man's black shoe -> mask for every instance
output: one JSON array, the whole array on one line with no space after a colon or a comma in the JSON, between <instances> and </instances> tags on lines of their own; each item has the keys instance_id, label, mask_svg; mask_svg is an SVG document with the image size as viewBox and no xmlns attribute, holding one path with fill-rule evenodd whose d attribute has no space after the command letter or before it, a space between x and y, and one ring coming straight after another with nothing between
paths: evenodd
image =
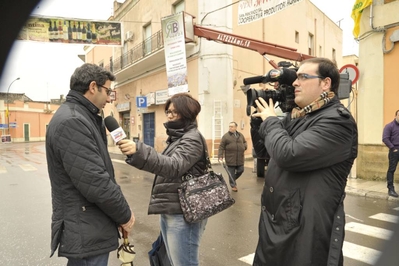
<instances>
[{"instance_id":1,"label":"man's black shoe","mask_svg":"<svg viewBox=\"0 0 399 266\"><path fill-rule=\"evenodd\" d=\"M399 195L395 192L396 191L392 189L388 191L388 195L394 197L398 197Z\"/></svg>"}]
</instances>

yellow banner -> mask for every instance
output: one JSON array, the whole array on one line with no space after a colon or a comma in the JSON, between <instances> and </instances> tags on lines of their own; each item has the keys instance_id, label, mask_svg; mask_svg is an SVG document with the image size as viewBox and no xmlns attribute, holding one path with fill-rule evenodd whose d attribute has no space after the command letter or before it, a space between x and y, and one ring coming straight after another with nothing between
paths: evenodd
<instances>
[{"instance_id":1,"label":"yellow banner","mask_svg":"<svg viewBox=\"0 0 399 266\"><path fill-rule=\"evenodd\" d=\"M360 31L360 22L362 13L364 9L373 3L373 0L356 0L356 1L353 7L351 16L354 21L354 25L353 34L356 38L358 38Z\"/></svg>"},{"instance_id":2,"label":"yellow banner","mask_svg":"<svg viewBox=\"0 0 399 266\"><path fill-rule=\"evenodd\" d=\"M64 43L94 45L107 45L120 46L122 45L121 22L107 21L99 21L81 20L56 17L30 17L17 36L17 40L37 41L42 42Z\"/></svg>"}]
</instances>

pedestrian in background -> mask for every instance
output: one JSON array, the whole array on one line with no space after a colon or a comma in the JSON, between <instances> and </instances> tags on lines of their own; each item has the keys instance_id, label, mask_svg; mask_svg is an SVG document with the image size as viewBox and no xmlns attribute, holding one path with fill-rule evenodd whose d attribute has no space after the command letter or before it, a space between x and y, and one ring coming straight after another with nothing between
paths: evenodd
<instances>
[{"instance_id":1,"label":"pedestrian in background","mask_svg":"<svg viewBox=\"0 0 399 266\"><path fill-rule=\"evenodd\" d=\"M164 125L168 136L166 149L162 153L158 153L153 147L147 145L140 141L136 144L133 140L124 139L117 143L122 153L128 156L125 162L139 169L155 174L148 211L148 214L160 214L160 224L161 232L171 264L175 266L199 266L199 251L200 241L208 219L195 223L188 223L184 220L178 195L178 190L184 178L189 175L196 177L205 174L207 170L205 154L205 142L197 127L197 117L202 108L199 102L187 93L180 93L172 96L165 104L165 113L168 121Z\"/></svg>"},{"instance_id":2,"label":"pedestrian in background","mask_svg":"<svg viewBox=\"0 0 399 266\"><path fill-rule=\"evenodd\" d=\"M337 67L331 60L323 58L312 58L302 62L297 72L297 78L294 82L296 107L282 120L277 117L272 98L268 103L260 97L256 102L258 112L252 115L255 119L260 118L260 124L251 122L251 126L259 126L257 142L263 141L266 152L270 155L270 159L261 198L261 214L259 224L259 238L253 265L258 266L270 265L277 266L317 266L326 265L343 266L342 248L344 239L345 216L343 204L347 179L354 161L357 156L357 126L351 114L340 102L336 94L339 87L340 77Z\"/></svg>"},{"instance_id":3,"label":"pedestrian in background","mask_svg":"<svg viewBox=\"0 0 399 266\"><path fill-rule=\"evenodd\" d=\"M48 126L46 137L46 154L52 193L52 202L53 210L51 228L51 257L58 247L58 256L67 257L68 261L68 266L93 265L103 266L108 264L109 253L118 248L118 228L120 224L125 231L130 232L135 220L134 216L119 186L116 182L113 167L107 147L106 132L102 118L99 114L104 106L110 102L111 82L115 80L115 75L94 64L84 64L75 70L70 80L70 90L66 98L66 102L61 105L54 115Z\"/></svg>"},{"instance_id":4,"label":"pedestrian in background","mask_svg":"<svg viewBox=\"0 0 399 266\"><path fill-rule=\"evenodd\" d=\"M399 160L399 110L397 110L395 114L395 119L384 127L383 133L382 140L389 149L388 156L389 162L389 166L387 172L387 181L388 195L394 197L399 197L395 190L394 183L394 174L396 170Z\"/></svg>"},{"instance_id":5,"label":"pedestrian in background","mask_svg":"<svg viewBox=\"0 0 399 266\"><path fill-rule=\"evenodd\" d=\"M229 182L233 192L237 192L238 190L236 180L241 176L244 171L244 153L247 148L247 142L245 138L241 133L237 131L237 122L229 122L229 131L222 136L221 142L219 146L218 155L218 160L222 161L224 158L229 172Z\"/></svg>"}]
</instances>

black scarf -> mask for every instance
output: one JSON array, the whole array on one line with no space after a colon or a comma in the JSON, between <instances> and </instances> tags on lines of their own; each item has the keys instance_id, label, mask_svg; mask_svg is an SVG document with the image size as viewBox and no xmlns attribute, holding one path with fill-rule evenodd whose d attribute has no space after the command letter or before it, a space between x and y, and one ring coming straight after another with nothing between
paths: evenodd
<instances>
[{"instance_id":1,"label":"black scarf","mask_svg":"<svg viewBox=\"0 0 399 266\"><path fill-rule=\"evenodd\" d=\"M193 128L196 128L197 126L196 122L191 122L191 123L184 120L178 119L180 120L169 121L165 123L164 122L165 129L166 127L166 132L169 137L168 136L167 142L168 144L173 142L180 138L188 131Z\"/></svg>"}]
</instances>

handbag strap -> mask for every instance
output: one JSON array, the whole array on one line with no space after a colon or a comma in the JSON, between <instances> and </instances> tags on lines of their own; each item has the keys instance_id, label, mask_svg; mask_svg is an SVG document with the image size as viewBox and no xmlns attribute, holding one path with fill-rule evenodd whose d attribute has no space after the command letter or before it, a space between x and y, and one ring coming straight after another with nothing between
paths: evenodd
<instances>
[{"instance_id":1,"label":"handbag strap","mask_svg":"<svg viewBox=\"0 0 399 266\"><path fill-rule=\"evenodd\" d=\"M202 134L198 131L201 137L201 139L203 144L205 156L206 164L208 172L209 172L213 177L214 173L211 162L209 158L208 149L206 143L206 141Z\"/></svg>"},{"instance_id":2,"label":"handbag strap","mask_svg":"<svg viewBox=\"0 0 399 266\"><path fill-rule=\"evenodd\" d=\"M205 139L201 133L197 130L198 134L200 135L202 144L204 148L205 161L206 167L206 172L210 174L213 178L214 174L214 172L210 161L207 147ZM186 181L193 178L194 177L190 172L191 169L181 177L183 181Z\"/></svg>"}]
</instances>

